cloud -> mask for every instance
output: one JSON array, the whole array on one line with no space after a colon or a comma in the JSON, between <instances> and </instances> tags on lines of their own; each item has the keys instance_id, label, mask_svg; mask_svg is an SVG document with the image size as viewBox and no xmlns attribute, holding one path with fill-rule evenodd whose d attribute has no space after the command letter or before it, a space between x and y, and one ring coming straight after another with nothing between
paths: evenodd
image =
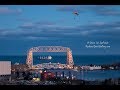
<instances>
[{"instance_id":1,"label":"cloud","mask_svg":"<svg viewBox=\"0 0 120 90\"><path fill-rule=\"evenodd\" d=\"M72 38L81 38L81 37L85 38L89 36L89 37L100 38L107 38L105 37L114 38L120 38L119 33L120 35L120 24L119 20L118 22L112 22L108 23L102 22L96 21L98 22L94 22L88 25L78 26L64 26L53 24L43 22L45 23L42 23L42 22L38 24L39 23L33 22L33 23L31 22L25 23L19 27L15 29L0 29L0 38L13 39L19 39L34 40L45 39L45 40L65 38L65 39Z\"/></svg>"},{"instance_id":2,"label":"cloud","mask_svg":"<svg viewBox=\"0 0 120 90\"><path fill-rule=\"evenodd\" d=\"M55 31L53 32L58 31L64 31L65 29L66 33L68 31L70 31L76 28L73 26L69 26L63 25L65 26L61 25L63 26L59 25L57 25L57 24L53 22L49 22L43 21L44 22L41 21L39 22L31 22L25 23L22 25L18 27L23 30L28 30L33 29L37 31L44 31L44 32L48 31L52 32Z\"/></svg>"},{"instance_id":3,"label":"cloud","mask_svg":"<svg viewBox=\"0 0 120 90\"><path fill-rule=\"evenodd\" d=\"M28 40L48 40L48 38L46 37L39 37L33 36L29 36L25 38Z\"/></svg>"},{"instance_id":4,"label":"cloud","mask_svg":"<svg viewBox=\"0 0 120 90\"><path fill-rule=\"evenodd\" d=\"M19 26L19 28L26 29L31 29L35 28L35 27L34 23L30 22L26 22L28 23L24 23L23 25Z\"/></svg>"},{"instance_id":5,"label":"cloud","mask_svg":"<svg viewBox=\"0 0 120 90\"><path fill-rule=\"evenodd\" d=\"M51 22L44 21L40 21L38 22L27 22L20 26L19 27L19 28L24 29L40 29L44 27L45 30L45 27L54 27L55 25L55 23Z\"/></svg>"},{"instance_id":6,"label":"cloud","mask_svg":"<svg viewBox=\"0 0 120 90\"><path fill-rule=\"evenodd\" d=\"M18 18L15 20L20 21L27 22L30 21L28 22L33 21L31 19L27 18Z\"/></svg>"},{"instance_id":7,"label":"cloud","mask_svg":"<svg viewBox=\"0 0 120 90\"><path fill-rule=\"evenodd\" d=\"M56 23L55 22L45 21L39 21L34 24L41 25L55 25Z\"/></svg>"},{"instance_id":8,"label":"cloud","mask_svg":"<svg viewBox=\"0 0 120 90\"><path fill-rule=\"evenodd\" d=\"M120 38L119 33L120 35L120 29L119 28L120 22L119 21L117 22L107 23L97 24L99 23L92 25L86 26L86 30L90 31L89 32L89 36L90 35L93 37L100 37L98 38L102 37L101 38L105 37L114 38L118 38L119 39Z\"/></svg>"},{"instance_id":9,"label":"cloud","mask_svg":"<svg viewBox=\"0 0 120 90\"><path fill-rule=\"evenodd\" d=\"M7 7L0 7L0 14L21 14L22 13L22 9L11 9Z\"/></svg>"},{"instance_id":10,"label":"cloud","mask_svg":"<svg viewBox=\"0 0 120 90\"><path fill-rule=\"evenodd\" d=\"M68 12L78 11L78 12L82 13L90 11L95 14L101 16L119 16L120 15L120 11L117 6L118 5L65 5L57 7L57 10L63 12L63 11Z\"/></svg>"},{"instance_id":11,"label":"cloud","mask_svg":"<svg viewBox=\"0 0 120 90\"><path fill-rule=\"evenodd\" d=\"M96 12L98 15L107 16L119 16L120 15L120 11L115 9L104 9L102 10L96 10Z\"/></svg>"},{"instance_id":12,"label":"cloud","mask_svg":"<svg viewBox=\"0 0 120 90\"><path fill-rule=\"evenodd\" d=\"M119 30L120 30L120 29L119 25L118 27L116 27L113 29Z\"/></svg>"},{"instance_id":13,"label":"cloud","mask_svg":"<svg viewBox=\"0 0 120 90\"><path fill-rule=\"evenodd\" d=\"M82 10L79 5L61 5L57 7L58 12L59 11L70 12L79 11L77 12L82 12Z\"/></svg>"},{"instance_id":14,"label":"cloud","mask_svg":"<svg viewBox=\"0 0 120 90\"><path fill-rule=\"evenodd\" d=\"M106 25L105 24L105 22L94 22L91 24L98 26Z\"/></svg>"},{"instance_id":15,"label":"cloud","mask_svg":"<svg viewBox=\"0 0 120 90\"><path fill-rule=\"evenodd\" d=\"M92 5L94 6L89 6L87 9L96 14L102 16L119 16L120 14L120 10L119 10L117 5Z\"/></svg>"}]
</instances>

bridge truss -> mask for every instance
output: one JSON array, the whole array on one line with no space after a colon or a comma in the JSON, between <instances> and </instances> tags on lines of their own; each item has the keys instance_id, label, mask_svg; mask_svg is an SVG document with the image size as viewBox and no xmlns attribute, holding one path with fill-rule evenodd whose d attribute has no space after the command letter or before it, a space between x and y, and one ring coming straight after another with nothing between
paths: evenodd
<instances>
[{"instance_id":1,"label":"bridge truss","mask_svg":"<svg viewBox=\"0 0 120 90\"><path fill-rule=\"evenodd\" d=\"M67 58L66 63L69 67L73 67L74 63L72 55L72 51L69 49L71 48L59 46L40 46L36 47L30 48L27 54L26 64L31 68L32 68L33 64L33 52L66 52L67 54Z\"/></svg>"}]
</instances>

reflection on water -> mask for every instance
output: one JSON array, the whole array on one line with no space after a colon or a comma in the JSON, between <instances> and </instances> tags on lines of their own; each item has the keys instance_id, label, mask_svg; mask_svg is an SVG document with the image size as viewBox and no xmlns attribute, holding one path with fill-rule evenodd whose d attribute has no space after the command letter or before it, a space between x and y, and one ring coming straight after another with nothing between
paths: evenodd
<instances>
[{"instance_id":1,"label":"reflection on water","mask_svg":"<svg viewBox=\"0 0 120 90\"><path fill-rule=\"evenodd\" d=\"M95 80L102 80L112 78L120 78L120 70L103 70L105 71L101 70L89 71L83 71L75 72L77 71L67 70L47 70L50 71L55 72L59 72L59 74L63 74L61 73L64 71L65 75L69 75L69 71L70 71L73 76L76 76L77 79L88 80L92 80L90 81Z\"/></svg>"}]
</instances>

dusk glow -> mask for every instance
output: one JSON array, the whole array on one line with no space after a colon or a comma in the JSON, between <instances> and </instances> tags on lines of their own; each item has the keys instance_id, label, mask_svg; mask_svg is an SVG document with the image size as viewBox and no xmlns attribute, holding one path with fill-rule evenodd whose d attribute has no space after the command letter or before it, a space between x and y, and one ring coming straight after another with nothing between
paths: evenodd
<instances>
[{"instance_id":1,"label":"dusk glow","mask_svg":"<svg viewBox=\"0 0 120 90\"><path fill-rule=\"evenodd\" d=\"M120 6L114 5L54 5L1 5L0 8L0 85L120 85L120 26Z\"/></svg>"},{"instance_id":2,"label":"dusk glow","mask_svg":"<svg viewBox=\"0 0 120 90\"><path fill-rule=\"evenodd\" d=\"M120 13L120 6L115 5L62 5L1 5L0 8L0 55L25 55L27 54L27 50L35 46L63 46L72 48L73 54L83 55L83 54L87 55L92 54L92 55L99 54L120 54L119 52L120 50L119 46L120 42L120 23L119 19ZM93 49L84 47L88 41L102 41L109 42L110 48L106 49L92 48ZM73 14L75 13L72 13L77 11L80 14L77 16Z\"/></svg>"}]
</instances>

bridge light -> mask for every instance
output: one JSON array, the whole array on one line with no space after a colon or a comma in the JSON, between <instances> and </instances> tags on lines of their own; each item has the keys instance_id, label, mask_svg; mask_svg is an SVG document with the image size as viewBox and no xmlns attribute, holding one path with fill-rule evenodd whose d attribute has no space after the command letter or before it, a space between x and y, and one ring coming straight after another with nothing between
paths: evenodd
<instances>
[{"instance_id":1,"label":"bridge light","mask_svg":"<svg viewBox=\"0 0 120 90\"><path fill-rule=\"evenodd\" d=\"M59 46L37 46L39 47L34 47L30 49L27 55L27 57L26 61L27 59L26 63L31 66L32 66L33 62L33 52L67 52L67 64L73 65L74 64L72 56L72 50L71 52L70 48ZM51 49L53 50L50 50ZM71 62L73 63L70 63ZM59 63L58 62L58 64L59 64ZM68 67L69 67L69 66L68 65Z\"/></svg>"},{"instance_id":2,"label":"bridge light","mask_svg":"<svg viewBox=\"0 0 120 90\"><path fill-rule=\"evenodd\" d=\"M68 79L70 77L67 76L66 78Z\"/></svg>"}]
</instances>

